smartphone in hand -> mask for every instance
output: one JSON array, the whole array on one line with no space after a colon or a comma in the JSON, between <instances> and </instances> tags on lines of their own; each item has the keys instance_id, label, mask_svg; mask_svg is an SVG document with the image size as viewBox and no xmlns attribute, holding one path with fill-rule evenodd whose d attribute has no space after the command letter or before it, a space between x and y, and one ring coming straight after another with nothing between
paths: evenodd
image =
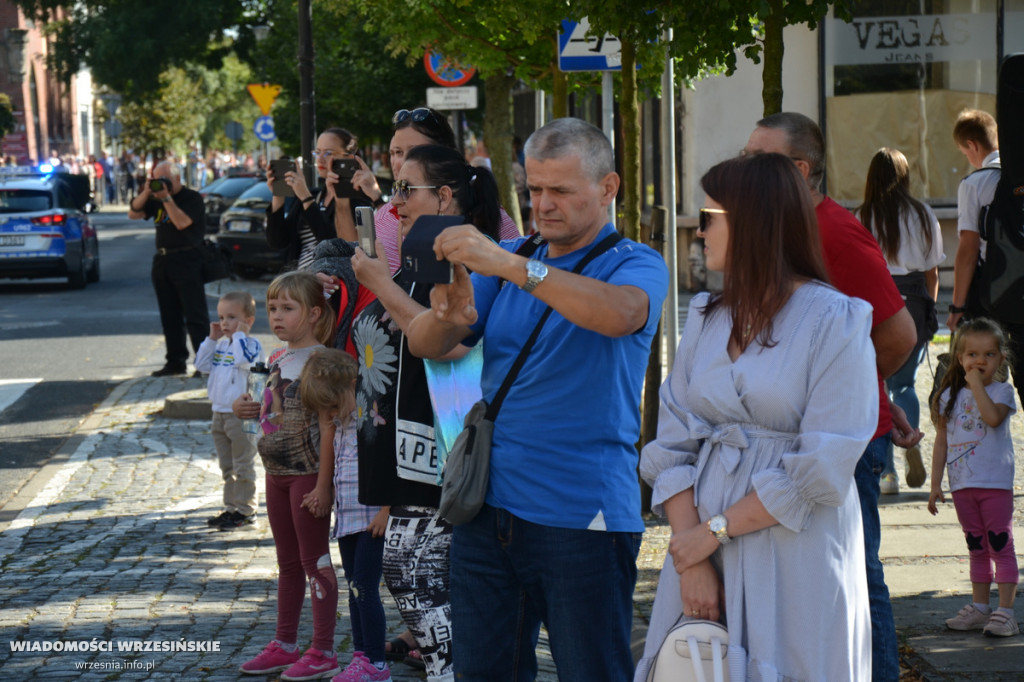
<instances>
[{"instance_id":1,"label":"smartphone in hand","mask_svg":"<svg viewBox=\"0 0 1024 682\"><path fill-rule=\"evenodd\" d=\"M339 178L335 186L335 196L353 199L363 194L352 186L352 180L356 171L360 169L359 163L353 158L343 158L332 160L331 169Z\"/></svg>"},{"instance_id":2,"label":"smartphone in hand","mask_svg":"<svg viewBox=\"0 0 1024 682\"><path fill-rule=\"evenodd\" d=\"M293 190L285 181L285 174L288 172L297 172L297 168L296 164L293 160L283 159L279 159L270 161L270 168L274 178L272 185L272 192L274 196L279 196L284 197L295 196Z\"/></svg>"},{"instance_id":3,"label":"smartphone in hand","mask_svg":"<svg viewBox=\"0 0 1024 682\"><path fill-rule=\"evenodd\" d=\"M438 260L434 250L434 240L446 228L467 223L464 216L424 215L417 219L402 243L402 270L405 281L450 284L453 280L453 265L446 260Z\"/></svg>"},{"instance_id":4,"label":"smartphone in hand","mask_svg":"<svg viewBox=\"0 0 1024 682\"><path fill-rule=\"evenodd\" d=\"M376 235L372 207L366 206L360 206L355 208L355 225L357 232L359 245L367 255L374 258L377 256L375 248Z\"/></svg>"}]
</instances>

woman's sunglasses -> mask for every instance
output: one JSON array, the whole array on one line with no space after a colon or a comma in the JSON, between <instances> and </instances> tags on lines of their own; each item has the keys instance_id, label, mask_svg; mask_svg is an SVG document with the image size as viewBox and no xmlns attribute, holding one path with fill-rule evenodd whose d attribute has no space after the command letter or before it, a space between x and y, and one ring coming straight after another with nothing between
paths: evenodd
<instances>
[{"instance_id":1,"label":"woman's sunglasses","mask_svg":"<svg viewBox=\"0 0 1024 682\"><path fill-rule=\"evenodd\" d=\"M402 201L407 201L413 190L422 189L436 189L440 186L414 186L409 184L407 180L398 180L393 185L393 198L396 198Z\"/></svg>"},{"instance_id":2,"label":"woman's sunglasses","mask_svg":"<svg viewBox=\"0 0 1024 682\"><path fill-rule=\"evenodd\" d=\"M425 107L421 107L411 110L403 109L399 110L393 115L392 122L393 126L397 126L408 120L418 123L427 122L436 129L440 130L444 129L446 122L442 120L439 114Z\"/></svg>"},{"instance_id":3,"label":"woman's sunglasses","mask_svg":"<svg viewBox=\"0 0 1024 682\"><path fill-rule=\"evenodd\" d=\"M702 207L699 211L699 231L703 232L707 230L711 219L710 214L725 214L728 212L723 209L719 209Z\"/></svg>"}]
</instances>

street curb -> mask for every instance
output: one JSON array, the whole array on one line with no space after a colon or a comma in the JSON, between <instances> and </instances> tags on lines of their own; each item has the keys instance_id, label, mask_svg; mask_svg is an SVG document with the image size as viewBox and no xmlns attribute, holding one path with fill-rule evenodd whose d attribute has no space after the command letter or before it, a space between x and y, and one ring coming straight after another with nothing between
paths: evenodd
<instances>
[{"instance_id":1,"label":"street curb","mask_svg":"<svg viewBox=\"0 0 1024 682\"><path fill-rule=\"evenodd\" d=\"M162 412L163 418L193 420L212 420L212 405L207 395L207 388L201 389L192 389L171 394L164 399L164 406Z\"/></svg>"},{"instance_id":2,"label":"street curb","mask_svg":"<svg viewBox=\"0 0 1024 682\"><path fill-rule=\"evenodd\" d=\"M29 505L38 494L78 449L87 436L98 429L102 423L103 418L110 410L140 378L129 379L114 387L108 395L81 423L39 471L31 477L0 511L0 533L5 532L11 524Z\"/></svg>"}]
</instances>

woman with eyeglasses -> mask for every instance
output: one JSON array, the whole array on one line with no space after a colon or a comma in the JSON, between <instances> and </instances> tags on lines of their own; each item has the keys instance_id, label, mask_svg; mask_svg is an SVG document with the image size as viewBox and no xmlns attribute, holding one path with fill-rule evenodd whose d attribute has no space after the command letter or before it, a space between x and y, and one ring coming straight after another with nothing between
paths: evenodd
<instances>
[{"instance_id":1,"label":"woman with eyeglasses","mask_svg":"<svg viewBox=\"0 0 1024 682\"><path fill-rule=\"evenodd\" d=\"M338 211L339 200L334 191L339 177L331 171L332 161L343 158L352 158L357 150L357 138L345 129L333 127L325 130L318 138L314 153L317 175L325 181L324 187L315 192L310 190L301 171L286 172L284 180L295 194L295 201L286 209L285 197L274 195L267 212L266 242L273 249L287 249L288 260L298 269L303 269L314 261L314 249L319 242L341 236L348 236L344 226L353 224L347 199L343 202L348 210ZM271 189L276 178L272 170L268 168L267 183Z\"/></svg>"},{"instance_id":2,"label":"woman with eyeglasses","mask_svg":"<svg viewBox=\"0 0 1024 682\"><path fill-rule=\"evenodd\" d=\"M876 427L878 407L875 360L870 337L872 308L862 300L849 298L828 284L809 187L791 160L776 153L730 159L710 169L700 182L706 194L699 234L705 238L708 268L724 272L724 290L718 295L700 294L692 300L672 373L661 389L658 435L641 453L640 474L653 487L652 510L667 517L673 531L656 595L644 653L634 680L644 681L668 630L682 618L723 622L729 634L728 663L732 680L863 680L871 678L870 621L860 507L852 473Z\"/></svg>"},{"instance_id":3,"label":"woman with eyeglasses","mask_svg":"<svg viewBox=\"0 0 1024 682\"><path fill-rule=\"evenodd\" d=\"M357 425L360 503L390 508L383 561L383 576L416 643L430 681L451 680L452 669L448 593L449 551L452 527L436 514L440 499L435 451L434 416L424 361L409 354L403 332L415 316L428 308L432 284L408 281L401 269L394 276L384 258L371 258L358 247L351 263L359 282L378 297L355 317L351 333L360 358L357 385ZM493 238L499 234L498 186L488 170L469 166L454 148L436 145L421 145L410 149L397 174L393 202L401 239L406 236L419 216L457 215ZM463 356L469 349L461 345L447 359ZM378 233L377 253L382 254L383 245ZM393 651L404 643L391 641Z\"/></svg>"},{"instance_id":4,"label":"woman with eyeglasses","mask_svg":"<svg viewBox=\"0 0 1024 682\"><path fill-rule=\"evenodd\" d=\"M456 150L455 134L444 115L425 106L411 110L403 109L396 112L392 120L394 134L390 144L390 161L394 178L399 179L401 169L408 155L413 148L424 145L438 145ZM352 181L353 186L374 200L375 212L374 218L377 237L382 244L392 273L399 270L399 255L400 234L399 221L394 211L394 200L385 202L375 176L361 159L357 159L362 168L354 174ZM515 223L501 208L498 240L510 239L521 236ZM355 240L353 234L349 238Z\"/></svg>"}]
</instances>

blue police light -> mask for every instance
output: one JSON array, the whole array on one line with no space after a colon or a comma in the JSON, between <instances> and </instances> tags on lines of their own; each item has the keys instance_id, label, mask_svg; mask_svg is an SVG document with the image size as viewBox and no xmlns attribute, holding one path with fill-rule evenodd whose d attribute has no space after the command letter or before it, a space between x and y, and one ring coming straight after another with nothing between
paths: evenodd
<instances>
[{"instance_id":1,"label":"blue police light","mask_svg":"<svg viewBox=\"0 0 1024 682\"><path fill-rule=\"evenodd\" d=\"M45 174L53 172L53 166L49 164L43 163L45 164L40 164L38 168L40 172Z\"/></svg>"}]
</instances>

